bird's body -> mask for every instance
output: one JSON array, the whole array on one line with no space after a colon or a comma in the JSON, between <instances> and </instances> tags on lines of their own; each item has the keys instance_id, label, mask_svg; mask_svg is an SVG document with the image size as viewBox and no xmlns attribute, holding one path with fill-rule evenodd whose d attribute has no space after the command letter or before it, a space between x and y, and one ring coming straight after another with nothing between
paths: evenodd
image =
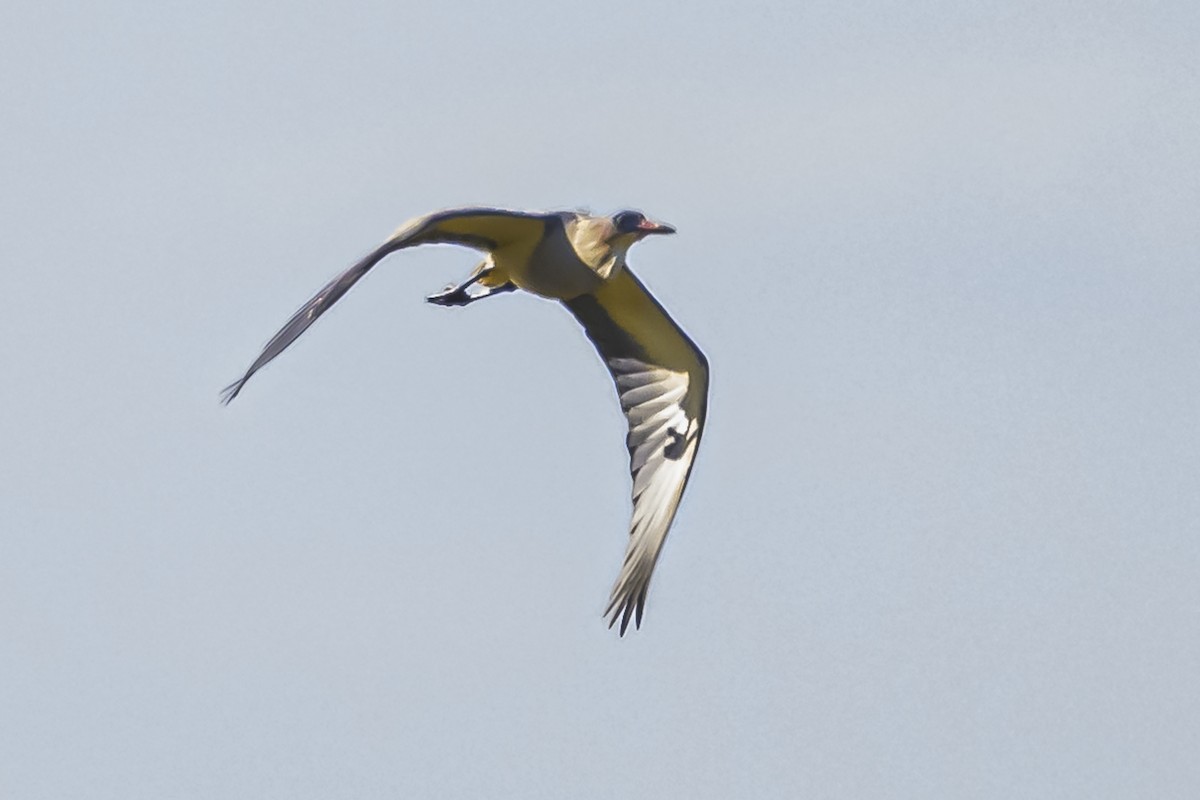
<instances>
[{"instance_id":1,"label":"bird's body","mask_svg":"<svg viewBox=\"0 0 1200 800\"><path fill-rule=\"evenodd\" d=\"M625 560L605 613L613 625L619 618L622 635L631 619L640 624L650 577L688 479L698 446L706 411L709 366L704 356L624 264L629 247L648 234L674 232L672 227L649 221L640 212L624 211L610 217L573 212L531 213L489 208L464 208L434 213L408 222L378 248L330 282L273 337L243 377L226 389L224 400L229 403L256 371L278 355L383 257L397 250L428 243L452 243L479 250L486 256L466 281L427 299L441 305L466 305L493 294L517 289L562 302L581 323L612 375L629 428L627 438L633 481L634 512ZM478 283L485 290L471 296L466 289Z\"/></svg>"},{"instance_id":2,"label":"bird's body","mask_svg":"<svg viewBox=\"0 0 1200 800\"><path fill-rule=\"evenodd\" d=\"M542 224L542 231L535 244L525 239L491 252L491 262L497 274L487 282L498 286L507 281L528 292L551 299L562 300L595 290L602 282L597 267L585 261L584 254L579 253L569 234L571 222L561 217L549 216Z\"/></svg>"},{"instance_id":3,"label":"bird's body","mask_svg":"<svg viewBox=\"0 0 1200 800\"><path fill-rule=\"evenodd\" d=\"M409 235L409 226L417 227L411 233L421 237L421 229L435 228L439 235L487 252L489 256L481 266L490 272L479 281L483 286L497 286L510 282L522 290L551 299L564 300L596 290L619 262L623 263L626 248L611 246L605 236L613 231L608 217L592 217L572 212L529 214L514 212L497 213L496 209L465 209L431 215L401 228L397 235Z\"/></svg>"}]
</instances>

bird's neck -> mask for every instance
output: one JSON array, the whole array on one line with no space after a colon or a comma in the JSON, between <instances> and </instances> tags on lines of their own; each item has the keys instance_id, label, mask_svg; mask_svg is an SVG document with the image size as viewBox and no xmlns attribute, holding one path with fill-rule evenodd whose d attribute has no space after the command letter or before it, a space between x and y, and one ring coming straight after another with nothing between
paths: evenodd
<instances>
[{"instance_id":1,"label":"bird's neck","mask_svg":"<svg viewBox=\"0 0 1200 800\"><path fill-rule=\"evenodd\" d=\"M606 280L624 268L626 254L634 239L621 236L612 236L611 224L605 219L585 219L578 220L570 235L573 247L580 260L602 278Z\"/></svg>"}]
</instances>

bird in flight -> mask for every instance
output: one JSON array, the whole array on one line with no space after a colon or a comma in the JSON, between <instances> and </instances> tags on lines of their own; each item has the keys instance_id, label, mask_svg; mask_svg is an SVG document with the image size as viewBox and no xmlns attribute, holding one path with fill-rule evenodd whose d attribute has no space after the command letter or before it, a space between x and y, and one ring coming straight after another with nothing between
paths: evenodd
<instances>
[{"instance_id":1,"label":"bird in flight","mask_svg":"<svg viewBox=\"0 0 1200 800\"><path fill-rule=\"evenodd\" d=\"M691 472L705 421L709 370L706 357L632 273L625 262L629 247L649 235L674 233L674 227L650 220L639 211L627 210L606 217L577 212L520 212L493 208L473 207L441 211L409 221L369 254L330 281L273 336L242 377L222 391L222 401L227 404L239 395L249 378L288 347L377 263L393 252L423 244L444 243L460 245L482 252L483 259L465 281L426 298L431 304L462 307L494 295L519 289L563 303L581 324L611 374L628 427L626 439L633 485L633 513L624 561L604 613L611 629L618 621L622 637L631 619L640 627L651 576Z\"/></svg>"}]
</instances>

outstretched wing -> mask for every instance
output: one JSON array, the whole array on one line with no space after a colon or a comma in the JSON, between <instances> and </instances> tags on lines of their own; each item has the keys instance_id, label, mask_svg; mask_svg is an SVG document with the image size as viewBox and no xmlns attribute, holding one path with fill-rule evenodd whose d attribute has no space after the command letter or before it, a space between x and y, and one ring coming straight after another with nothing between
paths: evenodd
<instances>
[{"instance_id":1,"label":"outstretched wing","mask_svg":"<svg viewBox=\"0 0 1200 800\"><path fill-rule=\"evenodd\" d=\"M620 632L623 636L631 617L640 626L651 575L688 480L700 440L706 412L709 368L705 356L627 268L593 292L564 302L581 323L611 373L628 425L627 445L633 484L633 510L630 535L621 572L612 590L605 613L611 628L620 618Z\"/></svg>"},{"instance_id":2,"label":"outstretched wing","mask_svg":"<svg viewBox=\"0 0 1200 800\"><path fill-rule=\"evenodd\" d=\"M337 276L300 308L270 340L242 377L225 388L221 394L221 403L228 404L237 396L251 376L291 345L312 323L339 299L378 262L391 251L385 247L380 247Z\"/></svg>"},{"instance_id":3,"label":"outstretched wing","mask_svg":"<svg viewBox=\"0 0 1200 800\"><path fill-rule=\"evenodd\" d=\"M401 227L385 242L358 262L337 276L301 307L271 339L242 377L224 389L220 397L226 405L235 398L252 375L290 346L312 323L335 303L360 279L383 258L396 250L428 243L451 243L491 252L513 242L541 238L546 222L554 215L510 211L501 209L477 207L442 211L412 220Z\"/></svg>"}]
</instances>

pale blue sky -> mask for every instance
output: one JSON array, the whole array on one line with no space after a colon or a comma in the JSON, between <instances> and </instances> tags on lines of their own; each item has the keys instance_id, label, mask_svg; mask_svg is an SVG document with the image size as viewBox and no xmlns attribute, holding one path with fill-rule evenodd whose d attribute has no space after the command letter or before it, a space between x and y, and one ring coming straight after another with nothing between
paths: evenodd
<instances>
[{"instance_id":1,"label":"pale blue sky","mask_svg":"<svg viewBox=\"0 0 1200 800\"><path fill-rule=\"evenodd\" d=\"M0 322L0 794L7 798L761 797L874 798L1196 798L1200 784L1200 8L1194 3L391 3L9 3L0 10L0 252L6 296ZM564 310L527 296L506 296L463 310L428 307L421 298L470 270L472 254L432 248L393 256L225 409L216 396L310 293L409 217L468 202L535 208L638 206L681 231L636 249L633 266L711 358L711 419L691 487L655 578L642 631L617 639L600 617L624 548L629 493L621 419L605 371Z\"/></svg>"}]
</instances>

